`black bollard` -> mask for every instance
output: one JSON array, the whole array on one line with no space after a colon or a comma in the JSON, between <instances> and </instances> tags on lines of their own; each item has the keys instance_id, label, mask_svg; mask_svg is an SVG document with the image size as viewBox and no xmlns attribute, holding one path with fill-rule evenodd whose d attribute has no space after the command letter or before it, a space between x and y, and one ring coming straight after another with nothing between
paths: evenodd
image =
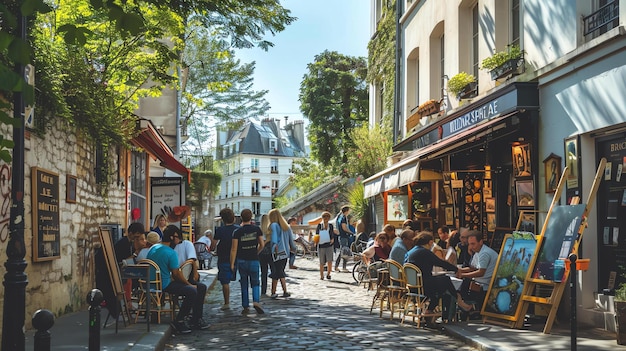
<instances>
[{"instance_id":1,"label":"black bollard","mask_svg":"<svg viewBox=\"0 0 626 351\"><path fill-rule=\"evenodd\" d=\"M100 351L100 312L101 308L100 305L104 299L101 291L97 289L92 289L87 296L87 301L90 306L89 309L89 351Z\"/></svg>"},{"instance_id":2,"label":"black bollard","mask_svg":"<svg viewBox=\"0 0 626 351\"><path fill-rule=\"evenodd\" d=\"M570 266L570 284L571 296L570 300L571 306L571 346L570 351L577 351L577 316L576 312L577 306L577 299L576 295L577 285L576 262L577 258L576 254L569 254Z\"/></svg>"},{"instance_id":3,"label":"black bollard","mask_svg":"<svg viewBox=\"0 0 626 351\"><path fill-rule=\"evenodd\" d=\"M55 317L51 311L44 309L38 309L33 315L31 320L33 326L37 331L34 336L34 351L51 351L51 335L49 330L54 324Z\"/></svg>"}]
</instances>

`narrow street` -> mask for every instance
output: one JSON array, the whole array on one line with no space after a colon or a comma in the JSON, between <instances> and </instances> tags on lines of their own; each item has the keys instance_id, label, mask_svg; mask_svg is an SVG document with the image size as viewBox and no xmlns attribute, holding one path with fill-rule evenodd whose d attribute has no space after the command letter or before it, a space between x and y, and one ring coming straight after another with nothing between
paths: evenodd
<instances>
[{"instance_id":1,"label":"narrow street","mask_svg":"<svg viewBox=\"0 0 626 351\"><path fill-rule=\"evenodd\" d=\"M190 334L173 336L167 344L165 350L333 350L475 350L465 344L438 331L418 328L408 320L403 326L398 318L390 321L388 311L380 319L376 308L371 315L369 309L374 292L355 285L351 273L332 272L332 280L320 280L317 259L297 258L296 263L298 270L287 270L288 289L292 297L273 299L268 296L262 296L261 301L266 313L258 316L252 308L248 316L242 315L239 281L231 283L231 310L223 311L219 309L222 303L221 287L218 280L208 294L205 309L205 320L211 324L210 329L203 331L194 331ZM280 286L277 292L282 295Z\"/></svg>"}]
</instances>

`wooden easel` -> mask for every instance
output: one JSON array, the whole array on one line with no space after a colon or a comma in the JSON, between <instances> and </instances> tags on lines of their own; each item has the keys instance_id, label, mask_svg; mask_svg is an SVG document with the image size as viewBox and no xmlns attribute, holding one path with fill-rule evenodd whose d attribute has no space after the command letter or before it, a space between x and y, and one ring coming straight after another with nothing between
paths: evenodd
<instances>
[{"instance_id":1,"label":"wooden easel","mask_svg":"<svg viewBox=\"0 0 626 351\"><path fill-rule=\"evenodd\" d=\"M545 238L546 228L553 210L556 207L566 183L567 176L569 175L569 170L567 166L564 170L555 193L552 203L546 217L541 233L538 237L537 249L525 280L521 301L522 306L521 316L514 327L519 328L523 327L524 322L524 318L530 303L543 305L549 307L549 311L543 333L550 333L552 325L555 321L556 315L565 287L568 286L569 274L569 270L566 269L561 282L555 282L551 280L533 278L534 269ZM583 232L587 225L587 219L605 169L606 159L602 158L598 167L582 216L582 221L577 232L577 236L574 240L571 252L577 253L579 245L581 241ZM545 297L533 295L539 286L551 290L550 296Z\"/></svg>"},{"instance_id":2,"label":"wooden easel","mask_svg":"<svg viewBox=\"0 0 626 351\"><path fill-rule=\"evenodd\" d=\"M109 229L101 227L99 229L99 234L102 248L113 291L116 297L116 303L122 316L123 321L125 326L130 323L130 313L127 308L129 301L126 300L123 284L121 279L121 275L115 254L113 240ZM118 317L115 317L115 328L117 334L118 328ZM112 317L110 309L103 326L106 327L106 323L110 315Z\"/></svg>"}]
</instances>

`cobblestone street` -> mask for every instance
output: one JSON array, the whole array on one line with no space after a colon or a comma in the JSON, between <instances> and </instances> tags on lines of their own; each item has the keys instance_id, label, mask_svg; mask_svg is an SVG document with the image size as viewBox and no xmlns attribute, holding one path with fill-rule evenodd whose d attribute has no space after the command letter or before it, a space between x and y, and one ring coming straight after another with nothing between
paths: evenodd
<instances>
[{"instance_id":1,"label":"cobblestone street","mask_svg":"<svg viewBox=\"0 0 626 351\"><path fill-rule=\"evenodd\" d=\"M249 316L242 315L239 281L231 283L231 310L221 311L222 298L221 287L217 280L208 293L204 319L212 325L208 330L194 331L190 334L172 336L165 350L218 350L223 349L246 350L474 350L460 341L434 330L418 329L410 321L401 326L399 319L389 320L389 312L384 313L383 320L379 318L377 309L370 315L369 309L374 292L355 285L351 273L332 272L332 280L319 280L318 260L298 258L296 262L297 270L287 270L288 291L293 295L289 298L272 299L268 296L262 296L261 301L266 313L258 316L252 308ZM281 295L280 283L277 292Z\"/></svg>"}]
</instances>

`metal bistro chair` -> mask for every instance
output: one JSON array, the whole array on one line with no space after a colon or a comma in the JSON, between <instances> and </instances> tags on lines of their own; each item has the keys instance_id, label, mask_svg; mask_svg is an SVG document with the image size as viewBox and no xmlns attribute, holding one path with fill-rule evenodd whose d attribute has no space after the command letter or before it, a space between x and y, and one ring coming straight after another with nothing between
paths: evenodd
<instances>
[{"instance_id":1,"label":"metal bistro chair","mask_svg":"<svg viewBox=\"0 0 626 351\"><path fill-rule=\"evenodd\" d=\"M391 314L390 319L393 319L395 311L397 310L399 315L401 310L403 310L405 299L407 292L406 280L403 268L403 266L394 260L389 259L385 261L387 263L389 271L389 283L387 287L388 292L386 296ZM382 302L381 307L382 309Z\"/></svg>"},{"instance_id":2,"label":"metal bistro chair","mask_svg":"<svg viewBox=\"0 0 626 351\"><path fill-rule=\"evenodd\" d=\"M212 255L208 246L202 242L194 242L193 244L195 249L197 260L198 258L199 269L211 269Z\"/></svg>"},{"instance_id":3,"label":"metal bistro chair","mask_svg":"<svg viewBox=\"0 0 626 351\"><path fill-rule=\"evenodd\" d=\"M414 324L417 317L417 327L420 328L422 320L426 317L435 317L437 314L427 314L424 312L428 309L429 301L428 297L424 294L424 288L421 270L416 266L410 263L405 263L403 267L406 279L406 286L408 291L405 297L404 312L401 324L402 322L402 325L407 317L412 317Z\"/></svg>"},{"instance_id":4,"label":"metal bistro chair","mask_svg":"<svg viewBox=\"0 0 626 351\"><path fill-rule=\"evenodd\" d=\"M146 315L146 304L151 302L151 312L156 313L157 315L157 323L161 324L161 314L165 313L169 313L172 321L174 320L174 309L173 304L168 294L163 291L161 273L159 266L154 261L147 259L139 260L138 264L147 264L151 266L150 271L150 291L148 292L144 291L145 281L143 280L139 280L140 292L138 303L138 309L136 315L135 322L136 324L140 314L144 314L148 318L150 317Z\"/></svg>"},{"instance_id":5,"label":"metal bistro chair","mask_svg":"<svg viewBox=\"0 0 626 351\"><path fill-rule=\"evenodd\" d=\"M372 270L376 270L376 291L372 299L370 310L370 315L373 311L373 309L377 302L379 302L380 309L379 313L379 317L383 318L382 317L383 306L388 292L387 287L389 283L389 273L388 264L385 262L375 262L369 265Z\"/></svg>"}]
</instances>

